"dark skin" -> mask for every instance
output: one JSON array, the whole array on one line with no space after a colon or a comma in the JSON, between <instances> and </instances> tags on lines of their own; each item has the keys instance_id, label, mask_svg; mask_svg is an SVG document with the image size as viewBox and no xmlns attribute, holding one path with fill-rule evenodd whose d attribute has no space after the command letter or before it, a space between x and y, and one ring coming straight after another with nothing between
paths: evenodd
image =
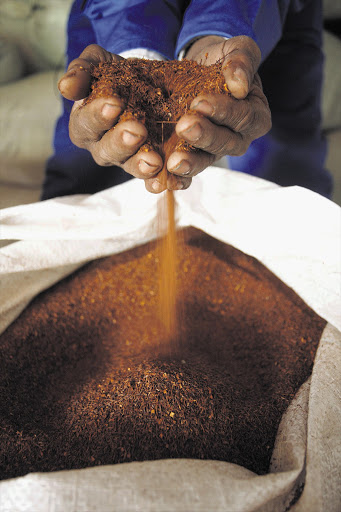
<instances>
[{"instance_id":1,"label":"dark skin","mask_svg":"<svg viewBox=\"0 0 341 512\"><path fill-rule=\"evenodd\" d=\"M190 108L193 112L181 117L176 126L176 134L200 150L192 153L177 151L171 153L167 161L167 188L174 190L186 189L190 186L192 178L225 155L238 156L244 154L252 141L268 132L271 127L271 113L257 72L260 62L260 51L256 43L247 36L239 36L226 40L217 36L207 36L196 41L187 52L186 58L207 65L222 60L224 78L232 96L215 94L201 94L192 101ZM148 136L144 124L136 120L117 121L126 107L120 97L98 98L81 108L90 91L90 66L105 61L114 61L123 58L106 51L98 45L90 45L82 53L80 57L71 62L66 73L59 81L59 90L64 97L75 102L71 112L69 129L71 141L77 146L89 150L97 163L102 166L118 165L134 177L143 179L147 190L154 193L161 193L166 187L159 174L163 166L162 156L155 151L138 152Z\"/></svg>"}]
</instances>

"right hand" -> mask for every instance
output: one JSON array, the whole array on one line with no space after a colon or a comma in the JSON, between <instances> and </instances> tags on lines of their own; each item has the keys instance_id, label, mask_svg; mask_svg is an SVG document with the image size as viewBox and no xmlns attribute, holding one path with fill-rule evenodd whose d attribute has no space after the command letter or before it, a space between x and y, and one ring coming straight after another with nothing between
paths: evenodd
<instances>
[{"instance_id":1,"label":"right hand","mask_svg":"<svg viewBox=\"0 0 341 512\"><path fill-rule=\"evenodd\" d=\"M60 80L58 86L61 93L65 98L75 102L70 115L69 132L71 141L77 146L89 150L97 164L101 166L108 166L117 165L133 176L145 180L146 188L151 192L159 192L158 181L156 177L163 167L163 160L156 151L138 152L147 138L147 131L143 123L133 119L118 121L125 108L123 101L117 96L111 96L107 98L98 98L83 106L84 100L91 92L91 65L96 65L102 62L116 61L123 58L105 50L97 45L89 45L79 57L71 62L66 73ZM174 176L174 188L187 188L187 180ZM152 185L156 182L155 189ZM185 186L181 186L183 180Z\"/></svg>"}]
</instances>

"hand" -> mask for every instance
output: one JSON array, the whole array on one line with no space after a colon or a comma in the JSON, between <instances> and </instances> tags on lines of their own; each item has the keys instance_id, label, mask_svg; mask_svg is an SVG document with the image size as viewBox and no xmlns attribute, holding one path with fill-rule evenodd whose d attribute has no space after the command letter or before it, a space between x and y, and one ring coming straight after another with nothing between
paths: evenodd
<instances>
[{"instance_id":1,"label":"hand","mask_svg":"<svg viewBox=\"0 0 341 512\"><path fill-rule=\"evenodd\" d=\"M244 154L252 141L268 132L271 127L271 115L267 100L263 92L261 82L257 70L260 63L260 51L256 43L247 36L239 36L226 40L217 36L208 36L202 38L194 43L187 53L186 58L204 64L209 65L221 60L223 72L227 86L233 96L201 94L192 101L190 109L197 113L201 116L185 115L178 121L176 128L176 134L200 150L195 153L173 152L168 159L167 166L168 172L187 180L186 189L192 178L216 160L226 155L237 156Z\"/></svg>"},{"instance_id":2,"label":"hand","mask_svg":"<svg viewBox=\"0 0 341 512\"><path fill-rule=\"evenodd\" d=\"M102 166L108 166L117 165L133 176L147 180L151 191L156 192L160 190L154 190L152 177L156 176L162 168L163 164L161 156L155 151L137 153L147 137L147 131L143 123L133 119L119 122L119 118L125 107L122 100L117 96L105 98L98 98L83 106L83 101L90 93L91 76L90 72L91 64L95 65L101 62L107 62L116 61L123 58L105 50L97 45L90 45L82 53L80 57L71 62L66 73L60 80L58 86L61 93L64 97L75 102L70 115L69 132L71 140L76 146L84 148L90 151L95 161ZM175 178L179 188L184 178ZM115 126L114 130L109 129Z\"/></svg>"},{"instance_id":3,"label":"hand","mask_svg":"<svg viewBox=\"0 0 341 512\"><path fill-rule=\"evenodd\" d=\"M244 36L236 37L226 41L216 36L206 36L193 44L186 57L208 65L222 59L226 83L232 94L232 98L225 95L200 95L192 101L191 110L200 114L197 119L193 115L184 115L177 124L176 131L178 135L200 150L195 153L173 152L169 157L167 163L168 174L167 187L174 190L188 188L193 177L215 161L226 154L239 155L244 153L252 140L266 133L271 128L271 117L267 102L263 93L259 77L256 73L260 60L260 53L257 45L249 38ZM125 107L122 100L118 97L99 98L83 106L83 100L90 92L91 77L90 72L91 65L121 59L122 57L112 54L97 45L89 45L78 58L71 62L66 73L59 82L60 93L66 98L75 102L70 115L70 138L75 145L89 150L97 163L102 166L118 165L135 177L144 179L147 190L156 193L165 190L165 180L158 174L164 165L161 157L156 151L138 152L148 136L145 126L136 120L118 121Z\"/></svg>"}]
</instances>

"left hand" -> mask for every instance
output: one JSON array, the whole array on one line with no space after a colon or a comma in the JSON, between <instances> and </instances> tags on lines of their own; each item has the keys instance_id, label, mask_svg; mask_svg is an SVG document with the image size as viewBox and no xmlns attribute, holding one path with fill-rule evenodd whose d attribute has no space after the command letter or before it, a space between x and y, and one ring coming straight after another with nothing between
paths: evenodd
<instances>
[{"instance_id":1,"label":"left hand","mask_svg":"<svg viewBox=\"0 0 341 512\"><path fill-rule=\"evenodd\" d=\"M245 153L251 142L267 133L271 127L271 115L267 100L263 92L261 81L257 72L260 62L260 51L256 43L250 38L246 36L239 36L226 40L218 36L206 36L192 44L185 58L209 65L221 60L224 77L231 96L224 94L201 94L192 101L190 108L192 112L181 117L176 126L176 134L200 150L196 152L187 152L175 151L168 158L167 169L170 174L168 178L168 186L173 189L186 188L190 185L192 178L217 160L226 155L239 156ZM146 188L152 192L161 192L165 187L157 176L146 180ZM176 186L179 179L179 187ZM200 114L196 116L193 112Z\"/></svg>"}]
</instances>

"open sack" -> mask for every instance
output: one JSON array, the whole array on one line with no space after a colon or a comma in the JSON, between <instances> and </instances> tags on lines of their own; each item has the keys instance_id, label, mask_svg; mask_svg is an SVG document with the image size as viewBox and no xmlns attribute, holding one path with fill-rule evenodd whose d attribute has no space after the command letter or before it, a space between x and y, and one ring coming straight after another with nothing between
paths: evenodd
<instances>
[{"instance_id":1,"label":"open sack","mask_svg":"<svg viewBox=\"0 0 341 512\"><path fill-rule=\"evenodd\" d=\"M188 190L177 194L177 220L180 227L193 226L257 259L297 293L327 323L320 341L311 377L304 383L284 415L278 432L269 473L261 476L235 464L211 460L173 459L126 463L85 469L33 474L0 482L0 511L102 511L230 511L277 511L294 510L339 511L341 504L340 482L341 478L341 299L340 295L341 255L341 215L339 206L313 193L299 187L283 188L256 178L217 168L210 168L195 179ZM0 249L1 288L0 293L0 334L16 319L34 297L89 261L135 247L155 238L157 233L156 216L158 197L147 193L139 180L133 181L91 196L71 196L1 211L0 239L19 241Z\"/></svg>"}]
</instances>

